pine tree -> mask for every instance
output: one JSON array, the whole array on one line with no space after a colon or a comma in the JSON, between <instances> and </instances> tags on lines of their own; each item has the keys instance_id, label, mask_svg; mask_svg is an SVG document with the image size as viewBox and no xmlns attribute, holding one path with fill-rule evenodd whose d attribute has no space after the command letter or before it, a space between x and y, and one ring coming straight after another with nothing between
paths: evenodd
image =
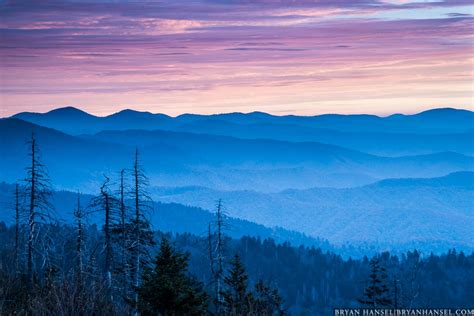
<instances>
[{"instance_id":1,"label":"pine tree","mask_svg":"<svg viewBox=\"0 0 474 316\"><path fill-rule=\"evenodd\" d=\"M193 278L189 276L187 271L188 265L189 255L178 252L174 249L166 238L163 238L161 242L159 252L156 257L154 269L146 268L143 274L143 281L141 285L137 290L139 297L139 309L142 314L147 315L201 315L206 314L208 302L208 296L203 290L202 285Z\"/></svg>"},{"instance_id":2,"label":"pine tree","mask_svg":"<svg viewBox=\"0 0 474 316\"><path fill-rule=\"evenodd\" d=\"M280 316L285 315L285 311L282 307L282 299L277 289L272 287L268 284L260 280L255 284L255 294L254 310L257 315L276 315Z\"/></svg>"},{"instance_id":3,"label":"pine tree","mask_svg":"<svg viewBox=\"0 0 474 316\"><path fill-rule=\"evenodd\" d=\"M393 281L393 307L396 309L400 308L399 307L399 280L396 278L394 278Z\"/></svg>"},{"instance_id":4,"label":"pine tree","mask_svg":"<svg viewBox=\"0 0 474 316\"><path fill-rule=\"evenodd\" d=\"M236 255L230 262L230 268L227 276L223 279L227 289L221 292L223 299L223 311L225 315L247 315L252 312L253 304L253 296L247 291L248 283L248 276L238 254Z\"/></svg>"},{"instance_id":5,"label":"pine tree","mask_svg":"<svg viewBox=\"0 0 474 316\"><path fill-rule=\"evenodd\" d=\"M367 307L376 308L381 307L388 306L392 304L391 300L389 297L389 290L386 284L387 275L385 268L381 266L379 258L373 257L370 262L371 271L369 277L369 284L365 290L362 299L358 299L359 303Z\"/></svg>"}]
</instances>

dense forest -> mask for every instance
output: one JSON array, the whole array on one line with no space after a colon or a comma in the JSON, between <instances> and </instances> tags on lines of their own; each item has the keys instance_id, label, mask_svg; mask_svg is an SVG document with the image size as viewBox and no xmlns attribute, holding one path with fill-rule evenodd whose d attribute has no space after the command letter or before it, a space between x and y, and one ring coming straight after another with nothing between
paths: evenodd
<instances>
[{"instance_id":1,"label":"dense forest","mask_svg":"<svg viewBox=\"0 0 474 316\"><path fill-rule=\"evenodd\" d=\"M220 200L216 203L215 218L204 228L207 235L177 234L155 231L148 220L150 212L157 212L148 194L148 181L137 151L130 168L122 170L118 179L111 179L106 175L95 198L84 205L78 192L75 210L54 210L51 201L51 186L46 168L41 162L38 145L33 135L28 144L30 151L30 164L26 166L25 180L17 184L11 195L11 206L3 206L2 212L11 214L13 225L0 224L0 314L51 315L265 315L330 315L334 307L464 307L474 301L474 255L452 250L443 255L421 253L415 250L401 255L393 255L387 252L360 259L345 259L335 253L308 246L295 247L288 243L278 243L271 239L244 237L237 239L228 237L225 213ZM61 222L57 215L58 211L74 213L74 223ZM98 218L100 224L90 224L90 217Z\"/></svg>"}]
</instances>

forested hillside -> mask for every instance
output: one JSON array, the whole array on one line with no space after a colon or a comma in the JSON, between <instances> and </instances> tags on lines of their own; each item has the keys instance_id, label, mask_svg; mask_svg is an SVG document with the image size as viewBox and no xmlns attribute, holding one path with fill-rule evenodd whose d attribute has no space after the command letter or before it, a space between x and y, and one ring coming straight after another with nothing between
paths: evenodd
<instances>
[{"instance_id":1,"label":"forested hillside","mask_svg":"<svg viewBox=\"0 0 474 316\"><path fill-rule=\"evenodd\" d=\"M213 213L204 209L175 203L164 203L153 201L149 217L150 222L156 230L177 233L190 233L199 236L207 235L207 224L213 220ZM227 236L234 238L239 238L243 236L252 236L264 238L272 238L279 242L287 241L293 243L320 247L326 250L335 250L326 240L307 236L303 234L278 227L269 227L230 216L227 211L226 222L228 227ZM77 192L63 191L53 191L51 197L51 203L54 208L57 219L61 224L74 224L74 212L77 202ZM0 204L3 208L0 214L0 220L11 226L15 220L13 213L14 205L15 185L0 182ZM338 249L338 253L345 256L361 256L370 249L364 248L347 247ZM88 219L89 224L101 225L102 218L100 213L91 213ZM83 205L89 205L94 196L89 194L80 194ZM209 201L214 205L218 202L214 197ZM128 195L125 202L132 203Z\"/></svg>"},{"instance_id":2,"label":"forested hillside","mask_svg":"<svg viewBox=\"0 0 474 316\"><path fill-rule=\"evenodd\" d=\"M272 289L277 289L282 302L278 309L272 304L273 315L278 315L280 309L291 315L332 315L333 307L363 307L359 301L364 299L364 289L369 285L370 263L373 258L345 259L338 255L312 247L296 247L287 243L277 243L273 240L248 237L233 239L225 237L223 249L223 275L227 276L232 267L230 263L235 254L239 255L248 278L247 291L257 295L254 288L260 280ZM459 253L454 250L440 256L414 251L397 256L383 253L374 256L386 270L385 283L389 290L386 296L390 299L389 307L394 307L396 289L398 308L419 307L467 307L474 299L474 254ZM2 314L34 308L54 314L59 310L70 310L78 307L73 305L77 279L73 278L77 271L77 230L71 225L51 227L51 237L56 240L50 254L50 262L43 268L53 270L38 276L33 301L27 301L26 284L21 281L25 272L21 267L15 273L14 260L15 228L0 224L1 280L1 294L3 301L0 308ZM104 255L102 248L104 237L99 226L86 226L84 230L85 241L82 265L84 270L83 281L87 287L83 298L89 305L86 314L94 311L121 314L132 308L122 298L119 291L121 287L120 270L115 270L112 277L114 290L113 301L109 301L104 291L105 284L103 278ZM179 253L189 253L189 274L202 283L202 290L207 293L208 314L215 313L215 288L210 266L207 238L188 234L164 234L157 232L154 237L157 244L165 237ZM159 245L151 247L150 259L159 252ZM119 253L115 253L114 265L119 266ZM227 290L230 285L224 285L221 290Z\"/></svg>"},{"instance_id":3,"label":"forested hillside","mask_svg":"<svg viewBox=\"0 0 474 316\"><path fill-rule=\"evenodd\" d=\"M394 157L378 156L328 143L312 142L294 142L271 139L244 139L226 136L162 130L124 130L104 131L91 135L72 136L63 132L17 119L0 119L0 148L5 154L0 157L0 163L5 167L1 174L3 181L15 182L27 160L25 141L33 131L42 146L43 159L51 172L51 176L58 187L68 189L80 188L87 192L94 190L103 173L117 172L127 162L137 146L141 149L142 159L147 168L152 185L177 187L188 186L203 186L223 190L255 190L263 192L274 192L286 189L307 189L315 187L332 187L343 188L363 185L387 178L438 177L454 172L474 170L474 158L458 152L440 151L422 155L404 155L398 154ZM466 146L470 145L469 137Z\"/></svg>"},{"instance_id":4,"label":"forested hillside","mask_svg":"<svg viewBox=\"0 0 474 316\"><path fill-rule=\"evenodd\" d=\"M465 316L474 316L474 0L0 0L0 316Z\"/></svg>"},{"instance_id":5,"label":"forested hillside","mask_svg":"<svg viewBox=\"0 0 474 316\"><path fill-rule=\"evenodd\" d=\"M288 229L301 231L310 236L318 236L329 240L335 244L341 244L348 240L354 245L369 243L378 244L383 247L411 249L417 247L436 252L442 252L449 248L460 247L468 251L473 251L474 232L471 228L471 224L474 220L474 205L471 201L474 197L474 172L460 172L437 178L388 179L365 186L350 188L316 188L305 190L292 189L273 193L263 193L250 190L230 191L220 191L202 187L174 188L152 188L153 198L165 202L172 202L196 206L206 209L213 209L212 197L219 196L225 201L230 215L270 226L280 226Z\"/></svg>"},{"instance_id":6,"label":"forested hillside","mask_svg":"<svg viewBox=\"0 0 474 316\"><path fill-rule=\"evenodd\" d=\"M467 254L453 250L441 255L414 250L400 255L384 252L360 258L344 258L340 255L308 244L321 242L280 229L277 238L307 243L298 247L269 238L241 236L246 229L260 236L274 236L268 228L226 216L222 201L218 199L214 212L174 205L157 204L151 199L149 182L137 148L130 167L122 170L113 178L105 174L95 196L53 191L47 168L41 161L40 148L33 133L28 142L28 162L24 180L13 186L2 183L1 188L11 194L2 194L2 216L10 218L8 226L3 221L0 226L0 312L4 314L59 315L124 315L128 314L163 315L330 315L334 307L466 307L473 299L474 253ZM422 183L435 187L450 184L460 174ZM383 187L412 185L413 180L400 182L386 181L378 184ZM202 229L198 236L187 231ZM240 234L231 230L240 224ZM185 233L166 233L168 229ZM177 229L181 220L183 227Z\"/></svg>"},{"instance_id":7,"label":"forested hillside","mask_svg":"<svg viewBox=\"0 0 474 316\"><path fill-rule=\"evenodd\" d=\"M93 135L72 135L14 118L0 120L0 150L5 154L0 156L0 180L12 185L24 177L24 168L30 163L25 142L33 132L41 148L41 156L56 190L78 191L90 196L97 194L106 176L110 178L110 185L116 190L121 169L130 169L132 158L137 147L150 181L149 195L156 201L202 208L208 213L213 210L217 199L222 198L230 216L274 229L281 239L272 232L257 234L262 237L272 237L285 241L284 230L291 230L315 239L321 238L340 248L345 245L349 247L402 251L415 248L441 253L453 248L472 251L474 237L469 225L472 220L472 203L467 203L473 196L473 158L456 152L440 152L423 155L392 157L377 156L331 144L312 142L293 142L274 139L247 139L218 135L146 129L156 123L146 125L140 130L101 131ZM72 115L58 110L60 117L74 125L86 124L75 111ZM462 125L466 128L472 112L447 112L465 117ZM327 117L348 122L363 119L359 117ZM417 118L427 126L433 123L433 118L422 116ZM182 226L199 221L203 218L197 215L198 221L182 219ZM248 119L256 118L251 115L240 115L242 125ZM55 205L62 217L67 217L61 205ZM372 118L382 124L392 124L390 120ZM434 138L436 134L430 129L424 134ZM124 112L121 116L137 115L142 120L142 115ZM456 128L448 124L448 132L453 132ZM202 118L196 117L191 122L202 122ZM188 232L203 233L193 228ZM306 242L288 237L290 241ZM167 220L158 220L161 226ZM11 219L0 215L7 222ZM368 141L375 146L378 142ZM360 129L365 126L359 122ZM247 234L256 235L249 230Z\"/></svg>"}]
</instances>

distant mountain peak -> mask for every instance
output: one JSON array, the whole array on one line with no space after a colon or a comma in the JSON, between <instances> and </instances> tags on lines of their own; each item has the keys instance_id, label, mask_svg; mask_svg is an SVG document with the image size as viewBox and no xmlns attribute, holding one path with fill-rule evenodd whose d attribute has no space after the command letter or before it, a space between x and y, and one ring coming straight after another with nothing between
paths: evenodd
<instances>
[{"instance_id":1,"label":"distant mountain peak","mask_svg":"<svg viewBox=\"0 0 474 316\"><path fill-rule=\"evenodd\" d=\"M248 115L249 115L257 117L268 117L272 116L271 114L261 111L252 111L254 112L249 112Z\"/></svg>"},{"instance_id":2,"label":"distant mountain peak","mask_svg":"<svg viewBox=\"0 0 474 316\"><path fill-rule=\"evenodd\" d=\"M148 111L139 111L131 109L125 109L107 116L109 118L117 117L126 118L128 117L133 118L139 118L158 117L169 117L168 115L159 113L157 114L152 113Z\"/></svg>"},{"instance_id":3,"label":"distant mountain peak","mask_svg":"<svg viewBox=\"0 0 474 316\"><path fill-rule=\"evenodd\" d=\"M69 116L73 115L90 116L94 116L82 110L72 106L65 106L67 107L63 107L55 109L54 109L44 114L46 114L58 116Z\"/></svg>"},{"instance_id":4,"label":"distant mountain peak","mask_svg":"<svg viewBox=\"0 0 474 316\"><path fill-rule=\"evenodd\" d=\"M124 115L133 114L152 114L151 112L147 111L141 111L130 109L126 109L122 110L111 115L116 115L120 114Z\"/></svg>"},{"instance_id":5,"label":"distant mountain peak","mask_svg":"<svg viewBox=\"0 0 474 316\"><path fill-rule=\"evenodd\" d=\"M449 107L446 107L442 108L438 108L430 109L420 112L414 115L444 115L450 113L473 113L472 111L465 109L461 109Z\"/></svg>"}]
</instances>

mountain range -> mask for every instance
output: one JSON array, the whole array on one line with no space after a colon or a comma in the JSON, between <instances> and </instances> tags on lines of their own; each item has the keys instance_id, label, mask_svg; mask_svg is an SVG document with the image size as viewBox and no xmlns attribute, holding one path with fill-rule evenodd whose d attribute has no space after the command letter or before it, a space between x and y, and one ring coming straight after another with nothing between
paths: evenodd
<instances>
[{"instance_id":1,"label":"mountain range","mask_svg":"<svg viewBox=\"0 0 474 316\"><path fill-rule=\"evenodd\" d=\"M201 207L205 209L212 207L212 197L219 196L225 201L228 213L232 216L263 224L267 226L280 226L287 229L300 231L310 236L318 236L337 244L342 244L349 240L354 244L360 244L368 242L381 245L408 244L412 242L425 242L474 249L474 232L471 227L474 222L474 172L457 172L444 177L428 179L395 179L385 180L361 187L339 189L333 188L316 188L305 190L286 190L275 193L264 193L252 191L217 191L212 189L199 187L177 188L154 188L153 193L154 199L165 202L173 202Z\"/></svg>"},{"instance_id":2,"label":"mountain range","mask_svg":"<svg viewBox=\"0 0 474 316\"><path fill-rule=\"evenodd\" d=\"M389 132L399 132L406 133L412 131L417 131L421 133L434 133L472 130L472 125L474 121L474 112L467 110L448 108L433 109L410 115L396 114L384 117L372 115L351 115L329 114L310 116L297 116L293 115L277 116L262 112L240 113L230 113L209 115L185 114L174 117L163 114L155 114L148 112L141 112L128 109L103 117L95 116L73 107L65 107L42 113L23 112L12 116L14 117L74 134L83 133L93 133L101 130L116 129L118 125L123 129L166 129L171 127L205 121L210 122L223 122L246 125L260 123L270 123L325 128L332 128L337 130L355 132L370 131Z\"/></svg>"},{"instance_id":3,"label":"mountain range","mask_svg":"<svg viewBox=\"0 0 474 316\"><path fill-rule=\"evenodd\" d=\"M154 186L202 186L225 190L239 190L250 189L264 192L277 191L289 188L301 189L324 186L335 187L347 187L367 184L384 178L417 177L435 177L458 171L474 170L474 158L454 152L445 152L423 155L396 157L385 157L372 155L338 146L313 142L291 142L266 139L242 139L226 136L154 130L103 131L93 135L72 136L50 128L43 127L17 119L1 119L0 124L0 148L4 154L0 158L0 163L5 167L0 175L4 181L13 182L17 180L28 160L26 142L33 132L41 146L43 158L54 180L61 188L74 190L81 188L87 191L90 185L96 186L103 178L103 174L116 173L131 166L135 148L139 148L143 162Z\"/></svg>"},{"instance_id":4,"label":"mountain range","mask_svg":"<svg viewBox=\"0 0 474 316\"><path fill-rule=\"evenodd\" d=\"M95 116L69 106L44 113L22 113L0 120L0 181L15 183L24 178L24 169L29 163L27 142L33 133L38 141L41 157L57 190L79 191L93 195L106 175L116 180L121 169L131 169L136 148L149 178L154 199L165 205L164 209L179 209L175 212L165 212L160 223L170 222L169 229L182 217L184 229L195 231L201 217L208 219L217 199L222 198L230 217L245 220L244 230L267 236L279 226L283 236L294 236L287 232L297 232L306 238L323 238L335 246L380 247L390 249L416 247L430 250L451 248L474 249L474 237L470 225L474 220L473 198L474 168L474 115L472 111L452 109L435 109L412 115L397 114L385 117L361 115L276 116L261 112L208 115L183 114L178 117L126 110L104 117ZM186 212L188 206L201 211Z\"/></svg>"},{"instance_id":5,"label":"mountain range","mask_svg":"<svg viewBox=\"0 0 474 316\"><path fill-rule=\"evenodd\" d=\"M150 130L164 130L230 136L253 139L262 138L296 142L311 141L337 145L378 155L389 156L414 155L432 153L442 151L452 151L470 155L474 153L474 145L472 140L474 135L474 114L470 111L446 108L429 110L413 115L398 114L385 117L365 115L276 116L261 112L220 114L216 115L200 115L186 114L175 117L159 114L126 110L104 117L95 116L71 107L67 107L44 113L23 112L12 116L35 124L60 130L73 135L84 134L92 134L106 130L127 130L131 129Z\"/></svg>"},{"instance_id":6,"label":"mountain range","mask_svg":"<svg viewBox=\"0 0 474 316\"><path fill-rule=\"evenodd\" d=\"M190 233L199 236L206 236L208 224L215 222L215 215L211 212L200 208L173 203L163 203L155 201L147 215L154 229L166 232L179 233ZM303 245L320 247L324 250L335 250L327 241L307 236L298 232L286 230L278 227L269 228L265 226L244 220L227 216L225 216L226 224L225 233L232 238L239 238L243 236L254 236L262 238L271 238L280 242L289 242L295 245ZM78 193L67 191L53 191L52 198L53 211L58 219L60 223L73 223L73 211L77 206ZM0 204L2 207L2 212L0 212L0 220L10 225L14 220L14 205L11 198L14 194L15 186L0 181ZM94 196L89 194L80 194L80 202L83 208L88 211L89 215L87 219L88 224L95 224L99 225L102 221L100 212L93 212L94 209L90 207ZM360 250L353 248L345 248L338 252L344 255L360 256Z\"/></svg>"}]
</instances>

